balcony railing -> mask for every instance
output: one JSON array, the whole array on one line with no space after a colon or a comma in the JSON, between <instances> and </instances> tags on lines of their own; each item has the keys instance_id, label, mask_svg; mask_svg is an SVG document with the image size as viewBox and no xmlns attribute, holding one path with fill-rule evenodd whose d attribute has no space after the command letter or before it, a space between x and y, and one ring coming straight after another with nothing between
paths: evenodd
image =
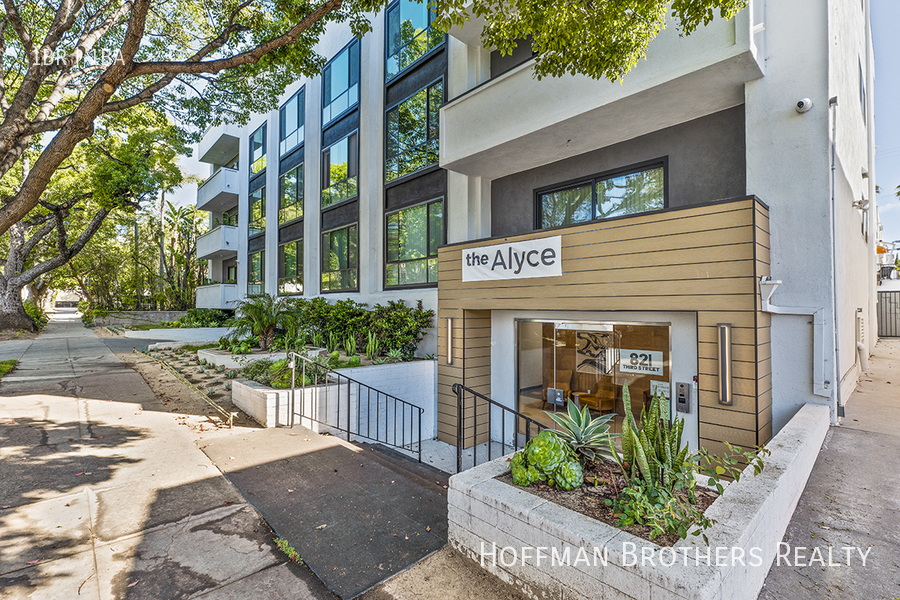
<instances>
[{"instance_id":1,"label":"balcony railing","mask_svg":"<svg viewBox=\"0 0 900 600\"><path fill-rule=\"evenodd\" d=\"M238 300L238 286L235 284L226 284L216 283L214 284L199 286L196 292L196 308L225 309L233 309Z\"/></svg>"}]
</instances>

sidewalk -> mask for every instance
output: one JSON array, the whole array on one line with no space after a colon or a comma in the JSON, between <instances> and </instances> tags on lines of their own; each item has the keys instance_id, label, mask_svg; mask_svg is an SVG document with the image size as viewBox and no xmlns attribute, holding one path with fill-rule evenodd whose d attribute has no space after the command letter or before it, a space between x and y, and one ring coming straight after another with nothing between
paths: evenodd
<instances>
[{"instance_id":1,"label":"sidewalk","mask_svg":"<svg viewBox=\"0 0 900 600\"><path fill-rule=\"evenodd\" d=\"M844 546L860 548L864 553L870 548L865 565L858 558L848 566L835 567L823 566L772 565L759 600L799 599L871 600L900 598L900 469L900 339L881 339L870 359L870 370L847 402L842 426L831 428L784 538L791 547L805 547L806 562L816 546L824 553L829 546L835 547L836 556Z\"/></svg>"},{"instance_id":2,"label":"sidewalk","mask_svg":"<svg viewBox=\"0 0 900 600\"><path fill-rule=\"evenodd\" d=\"M74 312L56 313L45 331L24 350L16 369L0 382L0 554L0 595L4 598L176 598L201 596L212 599L241 598L333 598L308 569L290 563L274 546L268 526L198 448L187 428L176 426L175 417L152 392L140 375L123 364L93 333L83 327Z\"/></svg>"}]
</instances>

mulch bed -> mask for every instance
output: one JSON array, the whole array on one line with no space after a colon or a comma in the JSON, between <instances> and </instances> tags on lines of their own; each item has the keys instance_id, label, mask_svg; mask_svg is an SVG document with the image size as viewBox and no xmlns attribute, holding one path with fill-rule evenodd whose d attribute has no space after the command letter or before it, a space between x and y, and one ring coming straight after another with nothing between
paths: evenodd
<instances>
[{"instance_id":1,"label":"mulch bed","mask_svg":"<svg viewBox=\"0 0 900 600\"><path fill-rule=\"evenodd\" d=\"M527 487L515 486L518 488L594 519L598 520L661 546L672 546L680 540L676 534L660 536L650 540L651 526L634 525L623 527L618 526L619 519L613 507L606 505L605 500L616 498L618 492L624 488L626 481L619 466L612 462L590 462L583 468L584 486L570 491L563 491L552 488L544 483L535 483ZM698 486L694 489L698 500L698 507L703 513L719 495L714 491ZM511 473L506 473L495 478L510 485L514 485Z\"/></svg>"}]
</instances>

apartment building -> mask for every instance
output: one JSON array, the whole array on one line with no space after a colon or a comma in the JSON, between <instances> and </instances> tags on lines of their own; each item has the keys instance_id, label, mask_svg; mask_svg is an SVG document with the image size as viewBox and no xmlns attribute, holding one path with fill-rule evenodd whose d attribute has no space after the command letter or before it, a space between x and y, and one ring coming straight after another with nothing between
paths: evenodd
<instances>
[{"instance_id":1,"label":"apartment building","mask_svg":"<svg viewBox=\"0 0 900 600\"><path fill-rule=\"evenodd\" d=\"M439 439L456 444L456 382L537 420L567 397L602 413L624 414L623 389L628 385L636 412L655 393L663 393L686 420L685 438L693 446L762 445L807 401L828 404L836 420L875 341L875 241L867 215L874 214L873 67L867 0L802 0L785 4L755 0L732 20L717 19L687 39L667 28L621 85L577 76L538 80L533 75L534 55L524 41L510 57L481 46L478 19L446 35L431 29L425 6L401 0L373 18L374 31L357 41L346 28L331 27L317 51L330 60L320 76L291 85L277 111L255 116L246 128L220 127L206 133L199 155L213 170L198 192L198 203L218 226L201 240L200 258L210 259L210 277L220 283L199 288L197 306L226 307L240 296L259 292L352 299L371 304L397 298L437 309L435 333L424 341L423 353L437 353L438 390L434 405Z\"/></svg>"}]
</instances>

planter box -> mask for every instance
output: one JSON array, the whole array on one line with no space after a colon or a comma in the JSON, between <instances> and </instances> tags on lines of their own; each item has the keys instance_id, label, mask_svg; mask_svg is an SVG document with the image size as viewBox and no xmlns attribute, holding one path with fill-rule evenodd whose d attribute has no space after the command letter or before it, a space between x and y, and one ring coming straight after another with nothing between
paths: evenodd
<instances>
[{"instance_id":1,"label":"planter box","mask_svg":"<svg viewBox=\"0 0 900 600\"><path fill-rule=\"evenodd\" d=\"M322 424L316 421L324 421L346 427L347 386L323 385L295 390L294 405L296 412L294 424L303 426L317 433L328 433L346 438L346 434L338 428ZM234 380L232 387L232 403L264 427L290 426L292 410L291 389L274 389L249 380ZM355 407L356 395L351 389L350 407L352 411ZM300 414L312 416L316 419L304 418ZM339 406L343 412L339 413Z\"/></svg>"},{"instance_id":2,"label":"planter box","mask_svg":"<svg viewBox=\"0 0 900 600\"><path fill-rule=\"evenodd\" d=\"M158 323L164 321L173 321L181 319L187 315L187 311L110 311L107 316L99 316L95 317L93 322L94 326L122 326L139 325L149 323Z\"/></svg>"},{"instance_id":3,"label":"planter box","mask_svg":"<svg viewBox=\"0 0 900 600\"><path fill-rule=\"evenodd\" d=\"M365 439L394 441L394 434L398 443L414 439L418 434L416 421L409 422L410 412L402 415L402 409L394 412L392 403L362 387L344 382L340 384L322 385L295 391L295 422L318 432L328 432L346 438L347 419L348 407L352 429ZM408 363L347 368L337 371L365 385L423 408L421 433L423 441L433 438L435 425L434 410L434 389L436 377L436 361L413 361ZM248 380L235 380L232 389L232 402L264 427L286 426L290 424L291 406L290 389L277 390ZM318 423L312 420L328 422L332 427ZM200 357L207 357L200 351Z\"/></svg>"},{"instance_id":4,"label":"planter box","mask_svg":"<svg viewBox=\"0 0 900 600\"><path fill-rule=\"evenodd\" d=\"M764 472L755 478L750 470L738 483L730 484L705 513L717 523L706 531L709 547L698 537L691 536L666 549L493 478L510 470L506 456L451 477L448 498L449 540L454 546L532 598L586 599L591 598L680 599L691 600L757 598L830 425L828 406L806 404L766 447L773 453L766 459Z\"/></svg>"},{"instance_id":5,"label":"planter box","mask_svg":"<svg viewBox=\"0 0 900 600\"><path fill-rule=\"evenodd\" d=\"M198 359L206 359L208 363L217 366L221 365L228 369L242 369L250 362L260 360L270 360L275 361L287 358L287 351L264 353L260 353L240 355L233 355L229 352L223 350L213 349L205 349L197 351ZM325 351L324 349L309 347L307 350L310 356L316 356Z\"/></svg>"}]
</instances>

